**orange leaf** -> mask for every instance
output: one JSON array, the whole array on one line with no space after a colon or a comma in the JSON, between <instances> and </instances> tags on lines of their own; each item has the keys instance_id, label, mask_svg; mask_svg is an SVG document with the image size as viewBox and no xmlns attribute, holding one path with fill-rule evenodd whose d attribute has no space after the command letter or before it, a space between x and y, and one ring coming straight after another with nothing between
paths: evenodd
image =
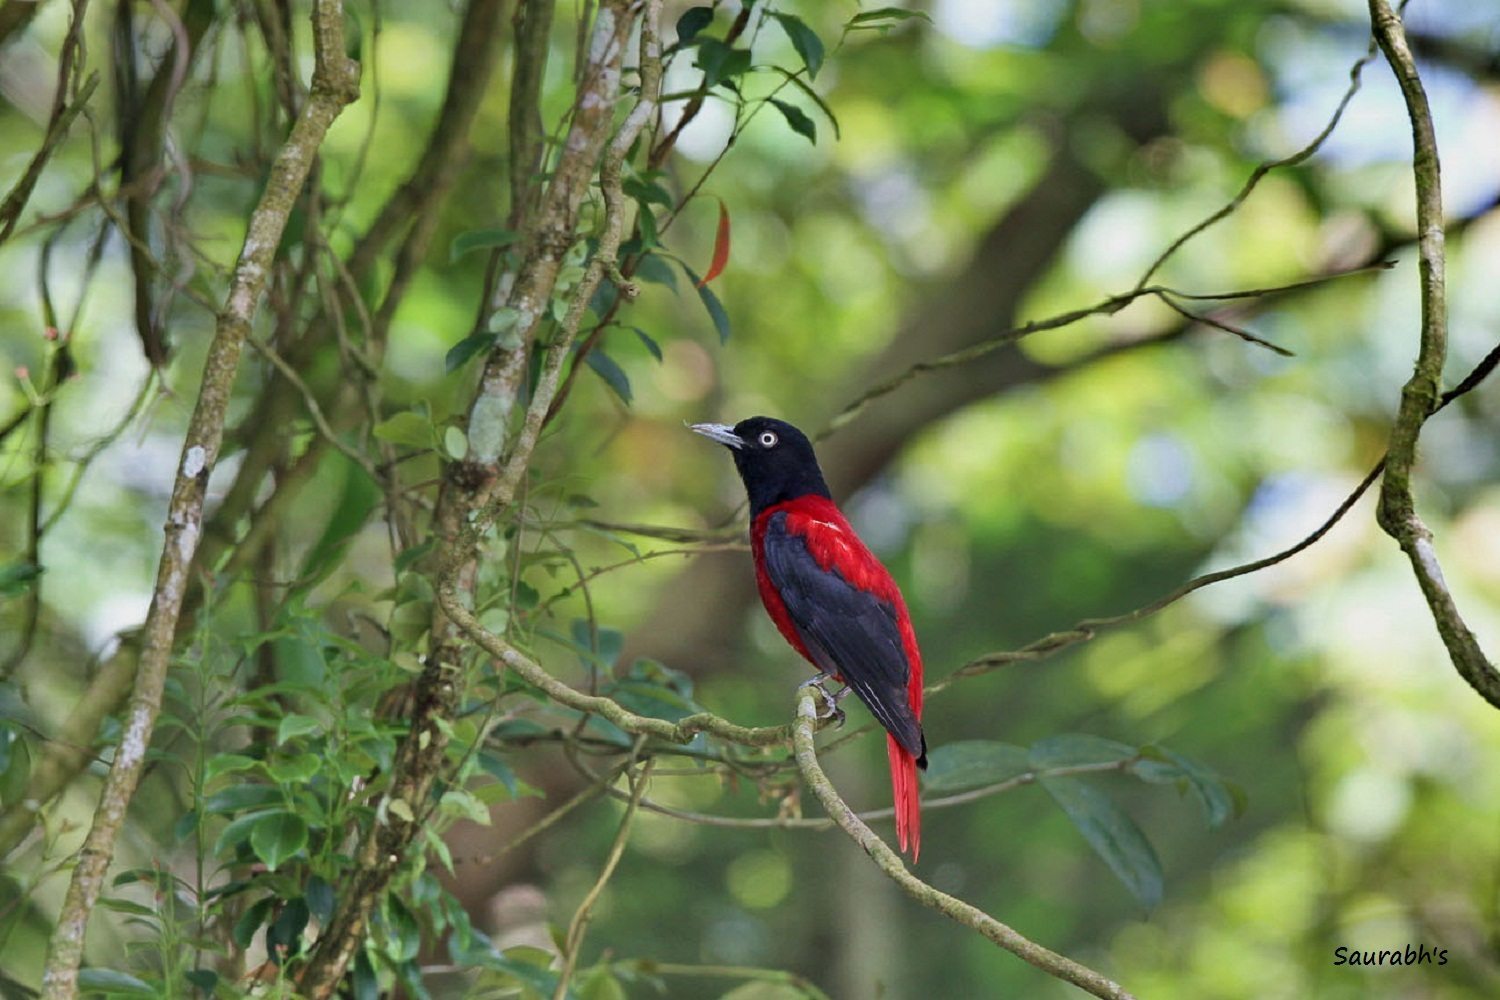
<instances>
[{"instance_id":1,"label":"orange leaf","mask_svg":"<svg viewBox=\"0 0 1500 1000\"><path fill-rule=\"evenodd\" d=\"M710 266L699 282L697 287L701 288L722 273L727 264L730 252L730 218L724 202L720 198L720 212L713 255Z\"/></svg>"}]
</instances>

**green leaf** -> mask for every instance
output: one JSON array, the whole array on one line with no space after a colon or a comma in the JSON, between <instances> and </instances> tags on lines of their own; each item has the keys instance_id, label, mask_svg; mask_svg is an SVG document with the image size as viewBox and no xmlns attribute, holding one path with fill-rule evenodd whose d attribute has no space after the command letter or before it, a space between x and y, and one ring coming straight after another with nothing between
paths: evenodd
<instances>
[{"instance_id":1,"label":"green leaf","mask_svg":"<svg viewBox=\"0 0 1500 1000\"><path fill-rule=\"evenodd\" d=\"M919 19L931 23L931 18L926 12L893 7L885 7L856 14L845 26L846 30L874 30L887 31L895 25L908 20Z\"/></svg>"},{"instance_id":2,"label":"green leaf","mask_svg":"<svg viewBox=\"0 0 1500 1000\"><path fill-rule=\"evenodd\" d=\"M640 233L640 242L642 249L647 250L657 247L661 245L657 223L651 209L648 204L638 202L638 213L637 222ZM603 315L602 310L596 310L596 314Z\"/></svg>"},{"instance_id":3,"label":"green leaf","mask_svg":"<svg viewBox=\"0 0 1500 1000\"><path fill-rule=\"evenodd\" d=\"M827 119L833 130L836 140L842 136L837 119L829 105L805 79L799 75L790 72L779 66L772 66L771 69L780 75L789 83L796 87L815 104Z\"/></svg>"},{"instance_id":4,"label":"green leaf","mask_svg":"<svg viewBox=\"0 0 1500 1000\"><path fill-rule=\"evenodd\" d=\"M218 753L208 759L205 765L205 782L210 781L224 774L244 771L258 766L261 762L249 756L232 753Z\"/></svg>"},{"instance_id":5,"label":"green leaf","mask_svg":"<svg viewBox=\"0 0 1500 1000\"><path fill-rule=\"evenodd\" d=\"M479 825L490 826L492 821L488 809L471 793L465 790L454 789L446 792L441 796L439 807L445 813L466 818Z\"/></svg>"},{"instance_id":6,"label":"green leaf","mask_svg":"<svg viewBox=\"0 0 1500 1000\"><path fill-rule=\"evenodd\" d=\"M824 60L824 47L820 38L799 18L794 15L777 12L772 14L786 34L808 70L809 78L815 78Z\"/></svg>"},{"instance_id":7,"label":"green leaf","mask_svg":"<svg viewBox=\"0 0 1500 1000\"><path fill-rule=\"evenodd\" d=\"M815 144L817 140L816 125L812 119L799 108L794 105L771 97L770 103L774 105L793 130Z\"/></svg>"},{"instance_id":8,"label":"green leaf","mask_svg":"<svg viewBox=\"0 0 1500 1000\"><path fill-rule=\"evenodd\" d=\"M699 44L695 65L704 72L704 88L710 89L726 81L730 81L748 71L751 65L751 54L749 50L735 48L717 39L705 38Z\"/></svg>"},{"instance_id":9,"label":"green leaf","mask_svg":"<svg viewBox=\"0 0 1500 1000\"><path fill-rule=\"evenodd\" d=\"M373 433L376 438L395 444L424 449L432 447L434 442L434 432L431 420L427 417L412 411L405 411L396 414L376 425L373 429Z\"/></svg>"},{"instance_id":10,"label":"green leaf","mask_svg":"<svg viewBox=\"0 0 1500 1000\"><path fill-rule=\"evenodd\" d=\"M321 731L322 725L318 720L310 716L296 713L289 713L281 719L277 731L277 745L285 743L288 739Z\"/></svg>"},{"instance_id":11,"label":"green leaf","mask_svg":"<svg viewBox=\"0 0 1500 1000\"><path fill-rule=\"evenodd\" d=\"M326 925L332 915L335 903L335 896L332 885L320 876L314 875L309 879L305 889L305 897L311 914L321 923Z\"/></svg>"},{"instance_id":12,"label":"green leaf","mask_svg":"<svg viewBox=\"0 0 1500 1000\"><path fill-rule=\"evenodd\" d=\"M629 197L646 204L657 204L669 209L674 206L674 202L670 194L665 188L653 181L640 178L629 178L622 183L622 192Z\"/></svg>"},{"instance_id":13,"label":"green leaf","mask_svg":"<svg viewBox=\"0 0 1500 1000\"><path fill-rule=\"evenodd\" d=\"M1141 749L1142 759L1131 765L1130 772L1146 782L1175 784L1180 790L1190 790L1204 810L1207 823L1210 829L1218 828L1231 817L1237 817L1243 810L1242 797L1215 772L1198 762L1163 747L1145 747Z\"/></svg>"},{"instance_id":14,"label":"green leaf","mask_svg":"<svg viewBox=\"0 0 1500 1000\"><path fill-rule=\"evenodd\" d=\"M1095 851L1145 908L1152 909L1161 901L1163 878L1160 863L1153 849L1138 826L1105 794L1075 777L1044 777L1038 780Z\"/></svg>"},{"instance_id":15,"label":"green leaf","mask_svg":"<svg viewBox=\"0 0 1500 1000\"><path fill-rule=\"evenodd\" d=\"M578 991L579 1000L630 1000L627 992L607 966L601 965L586 973L579 982Z\"/></svg>"},{"instance_id":16,"label":"green leaf","mask_svg":"<svg viewBox=\"0 0 1500 1000\"><path fill-rule=\"evenodd\" d=\"M243 784L229 787L208 797L203 804L204 813L226 815L248 809L279 804L284 801L282 792L273 785Z\"/></svg>"},{"instance_id":17,"label":"green leaf","mask_svg":"<svg viewBox=\"0 0 1500 1000\"><path fill-rule=\"evenodd\" d=\"M7 767L0 775L0 802L8 808L23 800L28 786L31 770L31 755L28 742L17 733L9 745L9 758Z\"/></svg>"},{"instance_id":18,"label":"green leaf","mask_svg":"<svg viewBox=\"0 0 1500 1000\"><path fill-rule=\"evenodd\" d=\"M213 996L215 990L219 981L218 973L209 969L197 969L184 972L184 978L206 996Z\"/></svg>"},{"instance_id":19,"label":"green leaf","mask_svg":"<svg viewBox=\"0 0 1500 1000\"><path fill-rule=\"evenodd\" d=\"M514 243L519 236L516 232L501 228L491 228L463 232L453 239L450 250L450 261L454 261L465 254L475 249L504 247Z\"/></svg>"},{"instance_id":20,"label":"green leaf","mask_svg":"<svg viewBox=\"0 0 1500 1000\"><path fill-rule=\"evenodd\" d=\"M79 971L78 984L80 992L101 993L113 996L134 996L157 997L157 990L142 980L126 973L108 969L90 968Z\"/></svg>"},{"instance_id":21,"label":"green leaf","mask_svg":"<svg viewBox=\"0 0 1500 1000\"><path fill-rule=\"evenodd\" d=\"M648 334L643 330L638 327L629 327L637 336L649 352L655 359L659 363L663 361L663 353L659 344Z\"/></svg>"},{"instance_id":22,"label":"green leaf","mask_svg":"<svg viewBox=\"0 0 1500 1000\"><path fill-rule=\"evenodd\" d=\"M273 871L281 864L306 847L308 839L308 826L301 817L287 811L275 811L261 818L253 827L250 838L251 847L255 854Z\"/></svg>"},{"instance_id":23,"label":"green leaf","mask_svg":"<svg viewBox=\"0 0 1500 1000\"><path fill-rule=\"evenodd\" d=\"M471 334L453 345L445 354L445 372L450 374L460 368L475 355L488 350L498 340L495 334L487 330Z\"/></svg>"},{"instance_id":24,"label":"green leaf","mask_svg":"<svg viewBox=\"0 0 1500 1000\"><path fill-rule=\"evenodd\" d=\"M271 777L280 784L301 784L306 782L319 772L323 760L318 754L304 753L291 758L274 761L267 766Z\"/></svg>"},{"instance_id":25,"label":"green leaf","mask_svg":"<svg viewBox=\"0 0 1500 1000\"><path fill-rule=\"evenodd\" d=\"M428 540L404 550L397 555L394 566L395 574L399 576L417 561L427 555L435 546L435 540Z\"/></svg>"},{"instance_id":26,"label":"green leaf","mask_svg":"<svg viewBox=\"0 0 1500 1000\"><path fill-rule=\"evenodd\" d=\"M647 282L664 285L670 288L674 293L679 291L675 274L663 258L655 254L646 254L638 262L635 270L634 277Z\"/></svg>"},{"instance_id":27,"label":"green leaf","mask_svg":"<svg viewBox=\"0 0 1500 1000\"><path fill-rule=\"evenodd\" d=\"M13 597L21 595L30 589L33 583L42 573L41 567L29 562L19 561L0 566L0 597Z\"/></svg>"},{"instance_id":28,"label":"green leaf","mask_svg":"<svg viewBox=\"0 0 1500 1000\"><path fill-rule=\"evenodd\" d=\"M703 6L691 7L679 17L676 23L675 30L679 45L687 45L693 41L699 33L712 23L714 16L713 7Z\"/></svg>"},{"instance_id":29,"label":"green leaf","mask_svg":"<svg viewBox=\"0 0 1500 1000\"><path fill-rule=\"evenodd\" d=\"M930 751L928 755L928 767L923 777L923 784L926 791L949 793L996 784L1033 770L1026 749L1008 743L980 740L968 740L944 744Z\"/></svg>"},{"instance_id":30,"label":"green leaf","mask_svg":"<svg viewBox=\"0 0 1500 1000\"><path fill-rule=\"evenodd\" d=\"M728 315L719 299L710 288L702 283L698 275L687 264L679 262L695 289L705 309L709 314L722 344L728 341L731 333L730 321Z\"/></svg>"},{"instance_id":31,"label":"green leaf","mask_svg":"<svg viewBox=\"0 0 1500 1000\"><path fill-rule=\"evenodd\" d=\"M1038 770L1112 763L1128 760L1138 755L1135 748L1119 742L1085 734L1061 734L1039 741L1031 747L1030 754L1031 764Z\"/></svg>"},{"instance_id":32,"label":"green leaf","mask_svg":"<svg viewBox=\"0 0 1500 1000\"><path fill-rule=\"evenodd\" d=\"M623 369L601 349L596 348L585 355L586 363L616 394L628 406L632 400L632 391L629 379Z\"/></svg>"},{"instance_id":33,"label":"green leaf","mask_svg":"<svg viewBox=\"0 0 1500 1000\"><path fill-rule=\"evenodd\" d=\"M259 900L248 909L244 913L236 923L232 933L232 940L242 950L248 948L252 942L256 933L264 922L276 900L271 895Z\"/></svg>"},{"instance_id":34,"label":"green leaf","mask_svg":"<svg viewBox=\"0 0 1500 1000\"><path fill-rule=\"evenodd\" d=\"M464 431L459 427L451 425L444 429L443 438L443 450L448 457L457 461L462 461L468 453L468 442Z\"/></svg>"}]
</instances>

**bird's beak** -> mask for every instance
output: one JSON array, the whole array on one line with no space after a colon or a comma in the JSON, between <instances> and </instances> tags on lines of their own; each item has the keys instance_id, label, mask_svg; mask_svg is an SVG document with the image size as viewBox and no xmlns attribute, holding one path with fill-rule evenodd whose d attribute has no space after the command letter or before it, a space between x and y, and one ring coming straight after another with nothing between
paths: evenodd
<instances>
[{"instance_id":1,"label":"bird's beak","mask_svg":"<svg viewBox=\"0 0 1500 1000\"><path fill-rule=\"evenodd\" d=\"M721 424L702 423L690 425L690 429L712 440L736 450L745 448L745 441L737 435L732 426Z\"/></svg>"}]
</instances>

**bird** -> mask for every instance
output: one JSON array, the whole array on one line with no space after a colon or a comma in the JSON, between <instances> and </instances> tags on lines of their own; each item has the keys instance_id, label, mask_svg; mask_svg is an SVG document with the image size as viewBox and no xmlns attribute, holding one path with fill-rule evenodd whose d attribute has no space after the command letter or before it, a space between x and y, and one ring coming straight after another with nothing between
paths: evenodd
<instances>
[{"instance_id":1,"label":"bird","mask_svg":"<svg viewBox=\"0 0 1500 1000\"><path fill-rule=\"evenodd\" d=\"M803 432L783 420L755 415L732 426L714 423L693 424L690 429L728 448L750 501L751 546L758 591L768 614L788 643L820 672L807 683L820 688L829 677L846 685L830 701L853 691L886 730L898 844L916 862L920 849L920 812L916 771L927 766L925 735L921 723L923 692L922 658L904 599L893 577L859 537L831 497L811 442Z\"/></svg>"}]
</instances>

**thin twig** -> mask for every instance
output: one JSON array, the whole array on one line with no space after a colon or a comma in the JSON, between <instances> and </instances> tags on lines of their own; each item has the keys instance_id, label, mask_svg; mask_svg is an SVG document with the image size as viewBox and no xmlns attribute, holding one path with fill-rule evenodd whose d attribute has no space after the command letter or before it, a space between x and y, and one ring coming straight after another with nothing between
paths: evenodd
<instances>
[{"instance_id":1,"label":"thin twig","mask_svg":"<svg viewBox=\"0 0 1500 1000\"><path fill-rule=\"evenodd\" d=\"M648 758L631 782L631 794L613 843L597 878L576 909L568 928L563 953L563 962L553 1000L565 1000L569 992L568 985L576 968L581 945L594 907L623 855L635 817L650 776L654 761Z\"/></svg>"}]
</instances>

